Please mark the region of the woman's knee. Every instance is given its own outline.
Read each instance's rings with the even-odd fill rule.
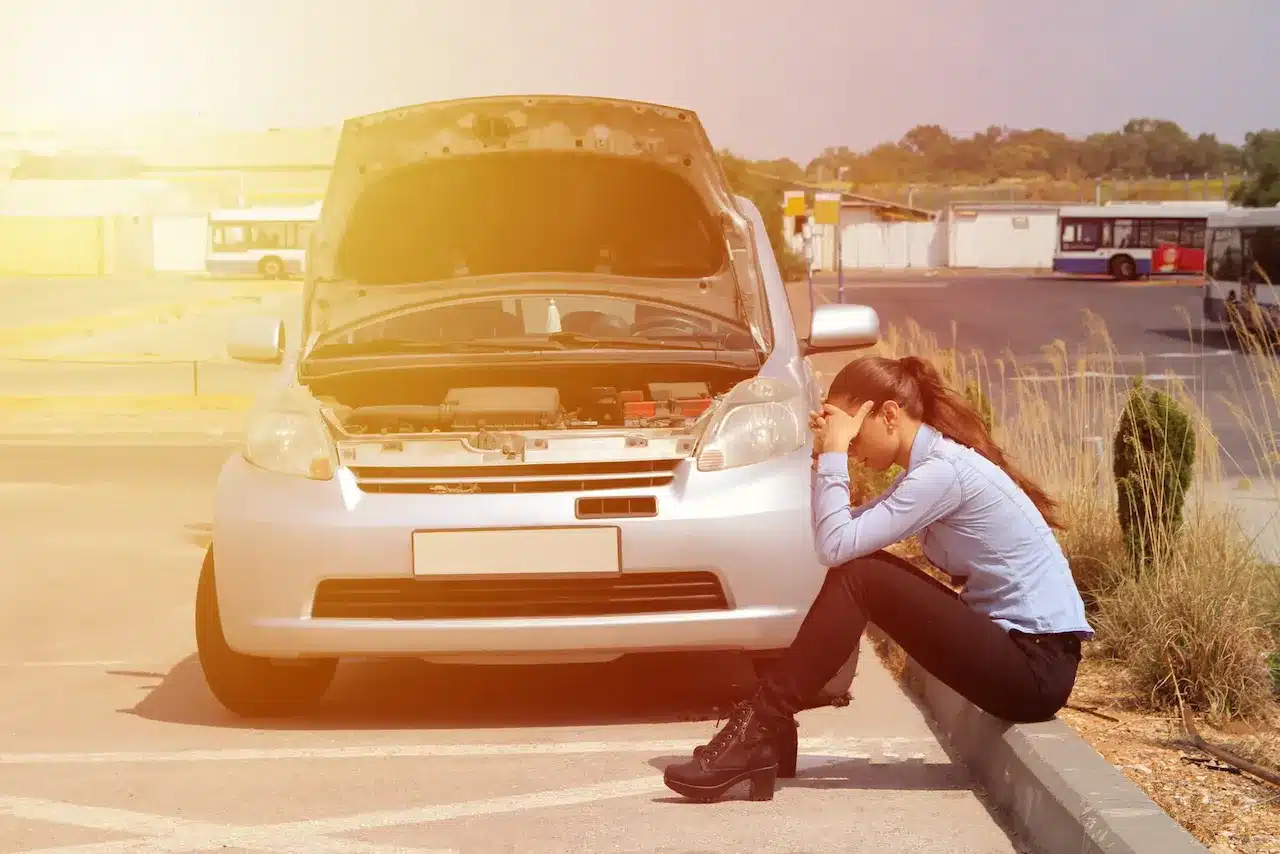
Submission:
[[[858,593],[865,593],[877,587],[878,583],[892,578],[892,567],[885,564],[900,565],[914,572],[914,568],[896,556],[884,551],[877,552],[857,558],[832,568],[828,571],[827,578],[829,582],[834,581],[846,586],[857,589]]]

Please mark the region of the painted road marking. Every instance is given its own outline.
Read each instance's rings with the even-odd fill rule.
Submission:
[[[1142,376],[1148,380],[1196,380],[1201,377],[1194,375],[1160,374],[1147,375],[1111,373],[1092,371],[1085,371],[1076,373],[1045,375],[1019,375],[1008,378],[1014,381],[1037,382],[1055,382],[1076,379],[1132,379],[1138,376]]]
[[[38,661],[16,662],[0,662],[0,669],[55,668],[87,668],[96,669],[101,668],[120,667],[129,663],[122,660],[102,660],[100,661]],[[0,484],[0,490],[4,489],[5,484]]]
[[[644,753],[689,753],[702,741],[684,739],[676,740],[457,744],[371,745],[330,748],[240,748],[163,751],[59,753],[0,753],[0,765],[145,764],[181,762],[270,761],[319,759],[332,760],[383,758],[476,757],[507,755],[566,755],[639,752]],[[856,737],[852,738],[809,738],[800,740],[801,750],[850,757],[866,757],[888,753],[895,747],[927,748],[937,743],[930,737]]]
[[[318,854],[439,854],[428,849],[367,843],[332,835],[442,822],[460,818],[486,816],[598,802],[667,791],[660,774],[649,775],[591,785],[403,809],[379,810],[329,818],[257,825],[233,825],[42,799],[0,796],[0,815],[133,835],[139,839],[28,850],[17,854],[121,854],[128,852],[195,852],[221,848],[239,848],[284,854],[302,851]],[[690,742],[636,742],[593,742],[559,745],[426,745],[417,747],[451,752],[432,755],[508,755],[530,747],[544,753],[549,748],[593,752],[605,746],[619,752],[642,749],[646,752],[692,749]],[[932,738],[887,738],[883,739],[804,739],[803,746],[849,744],[858,746],[919,744],[931,745],[943,764],[951,764]],[[861,749],[847,755],[833,750],[820,756],[801,755],[797,770],[803,772],[851,760],[866,760],[871,758]],[[197,751],[150,755],[178,756],[240,754],[244,751]],[[313,750],[249,751],[275,755],[309,753]],[[905,762],[915,765],[926,761],[923,753],[912,753]],[[136,756],[144,754],[78,754],[82,756]],[[885,750],[899,762],[898,751]]]
[[[248,412],[257,399],[254,395],[240,394],[126,394],[112,395],[0,395],[0,410],[27,412],[91,412],[114,413],[163,412],[201,412],[205,411]]]
[[[223,848],[236,848],[290,854],[303,851],[318,854],[444,854],[444,850],[373,844],[355,840],[333,839],[285,825],[238,826],[168,817],[133,811],[81,805],[65,802],[26,798],[0,797],[0,815],[104,831],[133,834],[141,838],[120,841],[25,850],[16,854],[122,854],[142,852],[198,852]]]

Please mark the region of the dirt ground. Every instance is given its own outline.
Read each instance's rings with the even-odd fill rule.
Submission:
[[[1152,713],[1120,698],[1132,695],[1125,687],[1123,669],[1111,662],[1085,658],[1069,706],[1058,715],[1155,802],[1213,851],[1246,854],[1277,854],[1280,850],[1280,789],[1239,771],[1190,745],[1177,712]],[[1280,704],[1275,704],[1267,718],[1246,724],[1234,723],[1219,729],[1198,716],[1193,720],[1203,740],[1272,770],[1280,768]]]

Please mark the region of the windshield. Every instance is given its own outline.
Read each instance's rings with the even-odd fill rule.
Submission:
[[[567,344],[590,345],[598,339],[598,346],[618,348],[660,345],[693,349],[751,349],[753,342],[751,334],[743,328],[669,307],[618,297],[560,295],[554,296],[515,296],[422,308],[370,323],[322,340],[316,354],[333,344],[366,345],[387,342],[391,351],[431,347],[447,352],[452,344],[462,353],[486,342],[514,342],[528,338],[522,348],[536,348],[540,340],[546,349],[563,349]]]
[[[1272,226],[1238,228],[1230,227],[1213,229],[1210,241],[1207,265],[1207,274],[1217,281],[1231,282],[1276,283],[1280,280],[1280,227]]]
[[[365,189],[355,205],[337,253],[338,278],[364,285],[427,282],[459,277],[527,273],[591,273],[665,279],[699,278],[719,275],[727,261],[724,238],[693,186],[681,175],[645,160],[560,152],[505,152],[495,156],[482,155],[428,161],[392,170]]]

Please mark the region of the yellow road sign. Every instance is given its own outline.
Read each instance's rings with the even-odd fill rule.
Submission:
[[[814,214],[816,223],[822,225],[839,225],[841,196],[836,193],[820,193],[815,196]]]

